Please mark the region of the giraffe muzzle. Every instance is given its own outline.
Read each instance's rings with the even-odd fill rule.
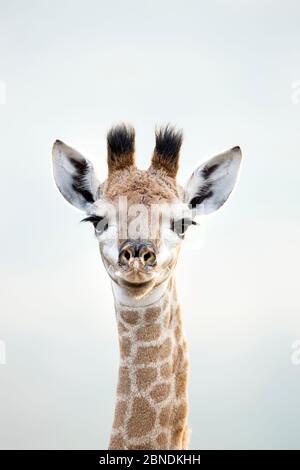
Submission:
[[[153,267],[156,265],[156,251],[154,245],[150,242],[140,242],[132,240],[127,240],[122,243],[119,249],[119,264],[123,267],[128,269],[132,268],[134,270],[145,269]]]

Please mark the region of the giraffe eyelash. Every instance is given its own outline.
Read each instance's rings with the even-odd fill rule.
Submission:
[[[99,223],[100,221],[104,219],[104,217],[93,215],[91,215],[81,220],[81,222],[89,222],[95,224]]]
[[[190,225],[199,225],[198,223],[193,220],[189,218],[181,218],[183,219],[174,220],[174,218],[171,222],[171,230],[178,234],[177,235],[182,237],[183,236]]]
[[[81,222],[88,222],[92,223],[95,229],[95,234],[97,235],[101,235],[108,227],[108,222],[107,217],[103,216],[101,216],[91,215],[81,220]]]

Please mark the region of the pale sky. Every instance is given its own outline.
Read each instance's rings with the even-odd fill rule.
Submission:
[[[113,415],[118,363],[118,342],[110,283],[99,256],[97,245],[90,227],[78,223],[83,216],[64,201],[53,183],[50,150],[55,139],[60,138],[93,161],[101,178],[106,175],[105,135],[111,124],[126,120],[136,127],[138,161],[143,169],[148,165],[154,143],[154,125],[170,122],[185,130],[179,178],[182,183],[202,160],[239,144],[245,157],[237,187],[225,208],[201,221],[201,227],[188,233],[177,270],[177,282],[190,349],[190,401],[191,449],[237,448],[300,448],[300,366],[291,362],[292,344],[300,338],[299,262],[300,216],[299,206],[300,192],[300,60],[299,1],[161,1],[37,0],[0,2],[0,138],[2,221],[0,234],[1,260],[0,340],[5,343],[7,365],[0,365],[0,448],[43,449],[106,449]]]

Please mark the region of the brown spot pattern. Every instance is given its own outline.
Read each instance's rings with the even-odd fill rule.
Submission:
[[[166,427],[168,424],[170,420],[172,409],[171,405],[166,405],[161,411],[159,416],[159,420],[160,424],[162,427]]]
[[[171,353],[171,342],[170,338],[168,338],[159,346],[139,347],[137,352],[136,363],[139,364],[154,362],[164,359]]]
[[[131,345],[130,341],[128,338],[124,337],[120,339],[120,351],[122,356],[128,356],[130,355]]]
[[[184,400],[179,406],[175,406],[173,410],[172,417],[172,424],[174,425],[179,424],[183,424],[185,420],[187,413],[187,404]]]
[[[135,311],[125,310],[121,313],[121,316],[124,322],[130,324],[130,325],[134,325],[138,322],[139,318],[139,313]]]
[[[121,334],[128,332],[128,330],[120,321],[118,324],[118,329],[119,335],[123,335]]]
[[[122,309],[119,315],[122,320],[118,325],[121,360],[117,392],[119,397],[116,407],[113,427],[119,433],[111,437],[109,449],[139,449],[143,450],[160,449],[186,449],[188,436],[187,417],[188,408],[186,395],[188,375],[188,363],[186,353],[186,345],[182,330],[180,312],[176,305],[164,298],[163,309],[158,306],[139,311],[135,309]],[[149,341],[158,341],[150,346]],[[130,337],[127,332],[131,331]],[[159,318],[162,322],[158,323]]]
[[[150,394],[152,399],[156,401],[156,402],[160,402],[164,400],[168,397],[170,390],[170,384],[168,383],[161,383],[163,384],[158,384],[158,385],[154,387]]]
[[[119,378],[117,392],[119,394],[128,394],[130,391],[130,386],[131,384],[129,374],[129,369],[125,367],[120,367],[119,372]]]
[[[169,338],[168,337],[160,347],[159,353],[159,357],[160,359],[164,359],[168,357],[170,355],[172,348],[171,339]]]
[[[142,368],[137,371],[136,379],[137,381],[137,387],[140,389],[144,389],[148,388],[152,381],[153,382],[156,378],[157,374],[157,370],[154,368]]]
[[[109,448],[109,449],[114,450],[121,450],[125,449],[124,442],[122,435],[114,435],[116,436],[112,436],[110,441]]]
[[[187,383],[188,374],[187,370],[182,371],[184,372],[179,372],[176,374],[175,383],[175,393],[177,398],[183,397],[185,394]]]
[[[146,310],[145,319],[146,321],[150,322],[154,321],[153,322],[158,319],[161,313],[161,311],[159,307],[151,307]]]
[[[127,405],[126,401],[117,401],[115,412],[115,416],[113,426],[116,429],[123,425],[126,411]]]
[[[155,422],[155,411],[144,398],[136,397],[133,402],[133,405],[130,418],[128,421],[127,427],[128,437],[131,438],[142,436],[146,434],[151,431],[154,426]]]
[[[167,364],[162,365],[160,370],[162,378],[167,378],[171,376],[172,371],[172,367],[171,367],[170,363],[165,363]]]
[[[172,436],[171,437],[171,448],[178,449],[182,448],[183,440],[186,436],[186,420],[188,409],[187,402],[183,401],[182,404],[174,408],[171,419]]]
[[[156,324],[149,324],[151,325],[144,326],[139,328],[137,332],[137,339],[140,341],[150,341],[154,340],[158,338],[160,334],[160,326]]]
[[[146,442],[148,443],[133,445],[128,448],[131,450],[153,450],[154,448],[151,444],[150,442]]]
[[[176,351],[174,352],[173,359],[173,371],[177,371],[183,363],[184,359],[184,354],[182,346],[178,346]]]

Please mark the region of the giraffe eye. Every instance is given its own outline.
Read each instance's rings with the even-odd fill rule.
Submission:
[[[92,223],[95,229],[96,236],[97,235],[101,235],[108,227],[108,222],[107,217],[104,216],[104,217],[93,215],[91,215],[80,221],[83,222],[88,222]]]
[[[183,219],[173,220],[172,220],[171,224],[171,228],[178,236],[183,237],[184,234],[190,225],[194,225],[198,224],[194,221],[188,218],[181,218]]]

